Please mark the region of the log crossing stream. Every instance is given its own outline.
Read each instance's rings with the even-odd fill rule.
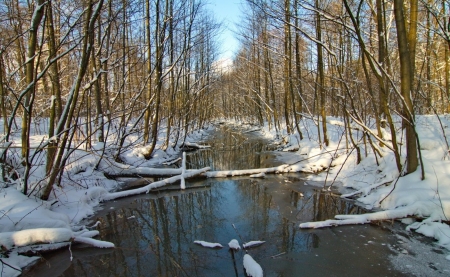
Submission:
[[[304,181],[305,174],[269,174],[265,178],[235,177],[186,180],[187,189],[182,191],[175,187],[147,194],[124,198],[104,203],[99,211],[90,219],[90,223],[100,220],[100,239],[112,242],[117,246],[113,249],[100,249],[79,245],[72,246],[73,262],[68,249],[45,254],[42,262],[25,272],[24,276],[244,276],[243,257],[246,252],[242,250],[232,255],[227,243],[234,239],[241,243],[258,240],[265,241],[262,245],[246,250],[260,264],[266,276],[411,276],[409,265],[390,263],[398,257],[405,254],[405,244],[412,238],[399,228],[390,224],[346,226],[313,230],[298,229],[299,223],[333,218],[335,214],[364,213],[362,209],[350,202],[343,200],[333,192],[323,192],[320,185]],[[225,127],[216,129],[206,143],[212,148],[187,153],[187,168],[201,168],[209,165],[214,170],[228,170],[273,167],[281,164],[269,143],[253,133],[242,134],[242,130]],[[225,247],[217,249],[205,248],[193,242],[197,240],[219,243]],[[425,272],[440,274],[443,270],[433,263],[434,269],[423,265]],[[440,248],[430,245],[430,250],[438,252]]]

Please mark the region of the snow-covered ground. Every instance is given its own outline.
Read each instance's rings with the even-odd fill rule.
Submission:
[[[130,174],[181,174],[183,169],[175,169],[170,172],[161,172],[153,167],[176,158],[180,155],[179,147],[169,147],[163,152],[163,144],[166,134],[161,132],[153,158],[147,161],[143,156],[143,147],[140,141],[141,135],[137,134],[128,136],[121,158],[125,163],[118,163],[111,159],[116,147],[116,137],[112,134],[106,144],[100,143],[93,143],[92,148],[87,150],[81,143],[79,149],[75,151],[68,162],[59,186],[55,186],[48,201],[42,201],[37,196],[43,182],[45,173],[45,155],[40,155],[34,160],[29,182],[32,192],[29,197],[21,193],[22,183],[20,179],[12,180],[7,184],[0,184],[0,277],[17,276],[21,274],[20,269],[35,261],[38,257],[30,257],[19,255],[28,251],[36,251],[56,249],[66,247],[70,249],[71,243],[76,242],[90,244],[96,247],[115,247],[112,243],[96,240],[92,238],[98,235],[98,231],[90,231],[91,227],[80,225],[81,220],[93,215],[96,207],[103,201],[126,196],[119,192],[115,192],[123,183],[106,178],[104,173],[113,174],[125,173]],[[13,135],[14,142],[8,153],[8,161],[17,166],[19,175],[21,174],[19,159],[20,132]],[[47,139],[44,135],[47,123],[42,121],[40,125],[35,123],[30,145],[34,150],[39,144]],[[189,134],[186,138],[187,143],[194,143],[206,138],[208,130],[204,129]],[[169,181],[156,182],[134,193],[143,193],[154,187],[164,185]],[[105,158],[99,163],[98,170],[94,170],[105,145]],[[181,179],[180,175],[173,177],[173,182]],[[191,175],[193,171],[186,171],[185,176]],[[130,195],[130,190],[125,193]],[[179,144],[184,141],[180,139]]]
[[[360,147],[362,158],[362,162],[356,165],[356,151],[351,149],[351,144],[343,134],[344,126],[340,118],[328,118],[328,133],[330,140],[330,145],[326,147],[321,146],[318,139],[317,128],[312,120],[304,119],[301,124],[301,129],[305,138],[300,141],[298,135],[284,136],[276,133],[266,125],[258,131],[273,141],[279,141],[281,150],[293,152],[284,162],[290,165],[281,167],[280,171],[322,172],[309,175],[309,180],[348,189],[352,188],[352,193],[345,196],[356,198],[360,203],[375,212],[362,215],[340,215],[330,221],[300,224],[302,228],[314,228],[333,225],[363,223],[373,220],[381,220],[393,218],[403,218],[408,230],[413,230],[436,239],[438,244],[450,250],[450,229],[447,223],[450,216],[450,167],[447,137],[450,133],[448,129],[450,117],[444,114],[438,120],[437,116],[417,116],[417,131],[420,137],[425,174],[425,180],[421,180],[420,170],[412,174],[399,178],[393,154],[387,147],[380,148],[382,155],[376,159],[369,144],[364,142],[361,131],[355,128],[354,137]],[[112,199],[113,191],[120,187],[120,182],[105,178],[104,172],[112,174],[124,172],[139,174],[148,173],[151,167],[176,158],[179,154],[179,147],[169,147],[166,151],[158,150],[151,160],[144,160],[142,143],[137,143],[141,137],[137,134],[127,137],[127,150],[120,156],[126,164],[119,164],[110,159],[103,159],[96,171],[99,154],[104,145],[96,142],[90,150],[76,150],[68,164],[59,187],[55,187],[48,201],[42,201],[32,195],[28,197],[20,193],[21,184],[20,179],[15,181],[14,185],[2,186],[0,190],[0,242],[2,246],[1,267],[2,276],[16,276],[20,274],[19,269],[37,259],[18,255],[31,249],[37,250],[69,247],[72,242],[87,243],[97,247],[114,247],[109,243],[92,239],[98,233],[85,226],[80,226],[81,220],[93,214],[95,208],[103,200]],[[37,191],[44,175],[45,161],[44,156],[36,159],[29,182]],[[194,143],[200,141],[208,135],[206,129],[189,134],[186,141]],[[32,145],[38,145],[44,138],[45,131],[37,129],[32,139]],[[107,157],[112,155],[114,145],[107,141],[105,151]],[[18,164],[19,156],[10,150],[10,161]],[[162,133],[156,149],[161,149],[166,134]],[[181,174],[183,170],[176,169],[176,174]],[[386,138],[389,138],[389,131],[385,130]],[[239,122],[230,122],[230,124],[242,124]],[[398,138],[402,135],[399,128]],[[404,144],[401,153],[405,153]],[[20,134],[16,134],[18,142]]]
[[[448,224],[450,217],[450,166],[448,140],[450,133],[450,115],[428,115],[416,117],[417,131],[419,135],[424,166],[425,176],[423,181],[420,168],[414,173],[399,178],[399,175],[392,151],[384,147],[380,149],[383,157],[378,157],[378,165],[375,156],[369,143],[364,144],[361,131],[353,131],[361,151],[362,161],[356,164],[356,151],[351,149],[351,143],[346,141],[346,137],[343,133],[344,124],[339,118],[327,117],[328,135],[330,139],[330,146],[320,148],[317,132],[317,127],[309,120],[303,121],[301,129],[305,138],[301,142],[297,134],[283,137],[278,136],[278,140],[288,141],[288,145],[283,147],[283,151],[294,151],[296,155],[291,155],[283,162],[291,164],[296,163],[287,170],[321,173],[308,175],[309,180],[335,186],[342,186],[341,189],[353,189],[352,193],[344,194],[343,197],[351,197],[357,200],[360,204],[375,212],[361,215],[338,215],[333,219],[322,222],[307,222],[300,224],[300,228],[317,228],[335,225],[348,224],[360,224],[373,221],[397,218],[402,218],[407,230],[411,230],[436,239],[439,245],[450,250],[450,228]],[[268,138],[277,139],[276,133],[265,125],[264,132]],[[402,163],[404,163],[405,143],[401,143]],[[384,129],[385,137],[390,138],[389,130]],[[397,137],[402,138],[402,133],[399,127]],[[450,260],[449,252],[446,257]]]

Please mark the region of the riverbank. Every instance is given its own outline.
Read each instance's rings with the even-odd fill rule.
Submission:
[[[279,143],[282,151],[295,153],[287,158],[279,157],[285,163],[295,163],[291,169],[315,173],[307,176],[308,180],[324,184],[324,190],[331,186],[339,186],[343,189],[351,189],[342,196],[354,199],[367,209],[381,211],[362,215],[352,216],[338,215],[328,221],[318,222],[305,222],[299,226],[303,228],[316,228],[347,224],[361,224],[373,221],[399,219],[406,224],[406,230],[414,231],[437,240],[437,244],[447,249],[446,256],[450,261],[450,229],[448,224],[450,217],[450,167],[448,142],[450,121],[448,115],[439,116],[431,115],[427,116],[416,116],[417,123],[416,127],[421,143],[421,152],[426,179],[422,180],[421,167],[415,172],[406,176],[400,176],[397,169],[393,153],[386,147],[370,144],[365,138],[365,134],[355,125],[353,135],[361,154],[361,162],[357,162],[357,152],[343,132],[344,124],[339,118],[327,117],[329,142],[328,147],[321,143],[317,131],[317,127],[312,120],[302,121],[301,129],[305,138],[301,141],[297,133],[290,135],[277,133],[266,125],[261,132],[267,137]],[[406,153],[405,144],[400,144],[401,153]],[[386,140],[389,144],[389,132],[384,129]],[[380,155],[375,156],[373,150],[375,146]],[[396,136],[402,138],[401,128]],[[400,160],[406,160],[403,155]]]

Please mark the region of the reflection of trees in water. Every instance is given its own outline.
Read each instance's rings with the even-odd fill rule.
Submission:
[[[298,203],[301,211],[303,209],[301,217],[303,221],[320,221],[334,218],[335,215],[340,214],[360,214],[364,212],[362,208],[357,206],[350,202],[340,198],[339,196],[331,192],[326,192],[318,190],[314,190],[316,191],[306,199],[300,199]]]
[[[208,166],[212,167],[213,170],[231,170],[257,168],[261,168],[261,158],[259,153],[264,150],[264,143],[258,139],[249,139],[239,134],[224,130],[221,132],[208,142],[212,147],[211,149],[198,151],[191,153],[188,157],[188,163],[190,168],[200,168]]]
[[[293,191],[286,193],[286,196],[281,198],[273,194],[280,193],[280,191],[272,191],[262,183],[253,182],[249,180],[242,180],[239,187],[240,192],[239,197],[239,203],[247,203],[243,207],[243,214],[248,220],[248,225],[246,229],[248,232],[247,239],[261,239],[267,241],[269,255],[274,255],[284,252],[297,252],[306,251],[313,247],[317,247],[319,242],[316,234],[299,230],[298,226],[298,222],[291,220],[282,211],[286,209],[280,205],[286,205],[295,208],[298,206],[298,202],[301,200],[300,193]],[[274,198],[279,200],[274,202]]]
[[[297,212],[296,218],[302,222],[311,221],[321,221],[334,218],[335,215],[340,214],[359,214],[364,213],[365,210],[348,201],[343,199],[338,195],[331,192],[327,192],[319,190],[315,190],[306,194],[303,196],[292,190],[290,203],[296,208]]]
[[[102,223],[101,239],[114,242],[116,247],[111,254],[97,256],[93,259],[83,259],[79,262],[73,263],[71,267],[66,273],[70,276],[200,276],[211,257],[205,257],[214,252],[208,251],[198,251],[198,246],[193,245],[193,241],[198,239],[214,241],[221,235],[217,234],[223,226],[223,221],[216,217],[218,213],[215,204],[220,201],[220,197],[215,197],[210,189],[173,196],[153,199],[143,198],[133,200],[130,208],[123,208],[111,211],[108,215],[101,219]],[[134,215],[134,219],[127,219]]]

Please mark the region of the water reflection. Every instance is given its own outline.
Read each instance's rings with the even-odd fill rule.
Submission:
[[[328,192],[323,192],[312,186],[305,186],[296,174],[286,175],[270,175],[266,179],[234,178],[189,181],[189,185],[203,185],[205,188],[180,191],[162,191],[106,203],[96,216],[101,222],[100,239],[115,243],[116,248],[105,250],[78,246],[73,249],[73,263],[68,258],[68,251],[64,250],[44,256],[45,261],[28,272],[23,276],[245,276],[242,265],[243,251],[230,255],[227,243],[232,239],[238,239],[241,243],[253,240],[263,240],[267,243],[248,251],[253,258],[261,264],[266,276],[303,276],[332,275],[341,271],[347,276],[360,276],[360,271],[346,271],[350,267],[363,270],[369,268],[378,275],[393,272],[386,269],[383,255],[371,255],[371,261],[363,259],[367,252],[388,251],[379,244],[358,250],[347,245],[355,242],[363,244],[366,236],[371,236],[371,240],[389,240],[384,231],[363,228],[356,231],[347,228],[318,230],[300,230],[297,225],[301,222],[331,218],[338,213],[361,213],[360,209]],[[191,167],[200,167],[213,164],[214,169],[235,169],[277,165],[268,163],[262,141],[239,136],[230,132],[222,132],[223,141],[218,137],[214,138],[213,150],[195,152],[188,155]],[[194,239],[220,243],[226,247],[218,250],[207,249],[193,243]],[[344,255],[352,256],[352,262],[341,261]],[[346,236],[354,236],[351,240]]]
[[[212,170],[228,170],[249,169],[266,167],[267,161],[269,155],[263,152],[273,148],[265,141],[255,136],[241,134],[236,131],[223,126],[220,131],[214,133],[208,144],[212,146],[211,148],[191,153],[187,156],[187,163],[190,168],[200,168],[208,166],[212,168]]]

